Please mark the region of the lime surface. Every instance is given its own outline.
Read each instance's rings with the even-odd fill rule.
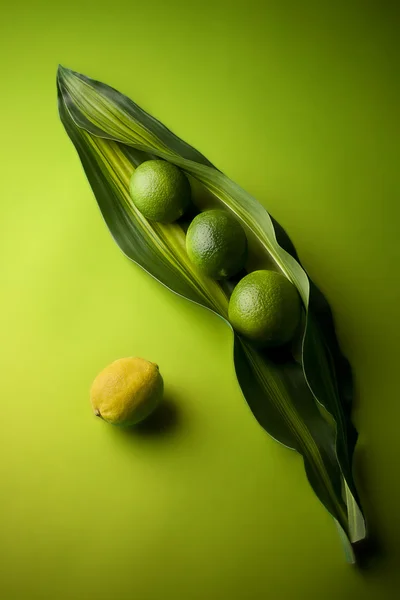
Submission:
[[[190,225],[187,233],[186,242],[187,251],[190,259],[195,264],[206,274],[215,279],[220,279],[230,277],[236,274],[244,267],[247,256],[247,240],[246,235],[241,225],[230,213],[217,209],[203,212],[196,216]]]
[[[163,381],[157,365],[142,358],[129,357],[116,360],[98,374],[91,387],[90,398],[95,415],[114,425],[125,426],[131,426],[143,420],[153,412],[161,399],[163,392]]]
[[[174,165],[162,160],[150,160],[142,163],[135,169],[130,182],[130,192],[133,203],[148,220],[165,223],[170,223],[181,217],[188,208],[191,202],[191,187],[188,179],[182,171]]]
[[[293,338],[299,323],[301,315],[301,300],[296,288],[287,278],[276,272],[265,270],[260,270],[249,274],[242,279],[235,288],[229,301],[229,320],[236,331],[257,344],[264,347],[270,347],[283,345],[287,343]]]

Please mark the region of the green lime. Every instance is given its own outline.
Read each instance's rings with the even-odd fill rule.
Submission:
[[[243,268],[247,257],[247,240],[245,232],[239,222],[229,213],[222,210],[215,209],[202,212],[194,218],[187,231],[186,246],[189,257],[193,263],[209,276],[216,279],[220,279],[233,276]]]
[[[230,321],[234,329],[248,339],[263,347],[270,347],[284,345],[292,339],[299,324],[301,313],[301,301],[296,287],[284,276],[276,272],[265,270],[260,270],[249,274],[242,279],[235,288],[230,299],[228,312]]]
[[[130,192],[133,203],[144,216],[151,221],[170,223],[181,217],[188,208],[191,202],[191,189],[189,181],[183,172],[173,164],[162,160],[150,160],[142,163],[135,169],[130,182]]]

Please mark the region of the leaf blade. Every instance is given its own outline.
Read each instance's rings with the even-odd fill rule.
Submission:
[[[130,100],[112,88],[71,71],[60,69],[58,76],[60,115],[72,140],[75,144],[106,221],[116,241],[124,253],[173,291],[215,312],[227,321],[227,295],[223,287],[202,277],[189,262],[184,251],[184,234],[179,226],[172,227],[148,224],[130,203],[127,182],[136,162],[154,156],[169,160],[200,181],[227,209],[232,211],[257,237],[277,266],[297,287],[308,313],[313,290],[306,274],[295,256],[278,242],[274,223],[265,209],[253,198],[212,166],[204,156],[178,138]],[[357,504],[356,490],[352,475],[351,465],[354,448],[349,437],[350,428],[349,411],[345,412],[335,385],[336,370],[329,367],[329,356],[322,356],[322,383],[316,376],[312,358],[316,349],[323,351],[323,340],[315,338],[308,318],[302,348],[302,367],[291,360],[277,368],[264,356],[255,357],[253,350],[235,336],[235,360],[239,382],[250,407],[252,394],[246,380],[244,365],[248,368],[268,399],[271,414],[278,414],[280,396],[285,398],[286,413],[275,419],[277,431],[273,436],[273,424],[260,423],[273,437],[303,454],[307,476],[319,498],[339,523],[347,536],[362,535],[363,516]],[[99,186],[97,165],[86,156],[88,146],[106,163],[114,165],[110,170],[103,166],[103,177]],[[294,390],[288,391],[294,378],[301,381],[303,405],[294,406],[293,400]],[[318,404],[330,414],[335,425],[327,424],[317,409]],[[119,194],[111,208],[106,202],[116,189]],[[117,228],[115,213],[124,206]],[[108,183],[109,187],[104,198],[99,188]],[[341,497],[344,484],[346,501]],[[257,408],[251,408],[256,417]]]

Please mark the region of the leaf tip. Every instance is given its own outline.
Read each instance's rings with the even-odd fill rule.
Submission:
[[[57,74],[61,74],[62,73],[66,70],[64,66],[60,63],[59,62],[57,69]]]
[[[58,64],[57,73],[57,78],[58,80],[65,79],[65,78],[69,73],[73,73],[74,72],[60,64]]]

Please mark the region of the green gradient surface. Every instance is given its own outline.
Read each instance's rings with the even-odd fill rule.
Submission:
[[[399,140],[396,21],[389,2],[314,3],[247,2],[245,8],[228,3],[120,2],[118,7],[89,2],[48,3],[24,1],[3,7],[0,28],[1,95],[0,260],[0,483],[0,598],[6,600],[229,600],[351,598],[388,600],[396,597],[400,551],[400,490],[397,477],[400,454],[398,383],[399,301],[399,182],[396,148]],[[271,440],[256,423],[243,399],[233,371],[231,334],[220,319],[170,293],[123,257],[105,227],[73,147],[57,117],[55,78],[58,62],[116,87],[149,111],[260,200],[289,232],[309,273],[326,294],[334,310],[341,342],[354,367],[357,389],[355,419],[360,431],[357,471],[366,508],[382,534],[386,554],[368,573],[346,566],[335,526],[308,486],[299,457]],[[165,379],[167,400],[175,407],[175,422],[160,435],[147,430],[131,436],[93,418],[87,392],[97,372],[115,358],[137,354],[158,363]]]

